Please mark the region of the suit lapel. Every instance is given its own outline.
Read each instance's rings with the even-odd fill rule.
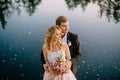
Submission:
[[[71,44],[70,32],[68,32],[67,37],[67,43],[70,48]]]
[[[70,32],[68,32],[67,35],[67,44],[70,50],[70,53],[72,49],[71,48],[72,42],[70,36]]]
[[[67,45],[70,40],[69,31],[67,34]]]

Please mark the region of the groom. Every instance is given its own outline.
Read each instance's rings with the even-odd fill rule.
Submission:
[[[62,41],[67,43],[70,50],[72,64],[71,69],[74,74],[75,75],[77,71],[77,66],[76,65],[77,61],[81,58],[80,45],[80,43],[78,39],[78,35],[73,33],[69,32],[69,23],[68,19],[64,16],[60,16],[56,19],[56,23],[57,27],[59,27],[61,29],[62,33]],[[41,59],[42,65],[45,64],[44,57],[43,58],[43,53],[41,53]]]

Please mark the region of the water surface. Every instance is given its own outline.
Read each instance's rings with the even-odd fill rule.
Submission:
[[[0,1],[0,23],[1,21],[0,28],[0,80],[42,80],[43,72],[41,65],[40,58],[40,54],[41,50],[44,40],[45,33],[48,27],[55,24],[55,20],[59,15],[63,15],[68,17],[70,24],[70,31],[75,33],[79,35],[79,39],[81,44],[80,48],[83,54],[77,65],[78,65],[78,71],[76,77],[80,80],[119,80],[120,78],[119,73],[120,75],[120,35],[119,37],[120,31],[120,1],[118,0],[101,0],[103,1],[95,0],[23,0],[25,1],[20,0],[14,1],[16,0],[9,1],[11,0],[8,0],[4,1]]]

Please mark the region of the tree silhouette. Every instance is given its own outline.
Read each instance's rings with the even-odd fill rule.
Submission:
[[[35,12],[37,5],[40,5],[38,4],[42,1],[40,0],[1,0],[3,1],[0,0],[0,19],[2,26],[3,29],[5,29],[5,26],[7,22],[5,19],[5,17],[8,17],[15,11],[19,12],[18,13],[19,16],[22,11],[22,9],[23,7],[30,16]]]
[[[7,14],[11,13],[9,9],[9,8],[11,4],[11,0],[6,0],[4,1],[0,1],[0,19],[2,26],[3,29],[5,29],[6,22],[5,17],[5,15],[9,15]]]
[[[98,4],[100,8],[100,17],[101,15],[101,18],[104,13],[108,19],[109,22],[112,18],[115,22],[116,23],[120,22],[120,1],[118,0],[101,0],[103,1],[99,1]]]
[[[111,20],[115,21],[115,23],[116,23],[120,22],[120,0],[65,0],[69,10],[73,10],[74,9],[80,5],[84,12],[86,7],[89,3],[93,2],[91,3],[94,3],[98,5],[100,10],[99,11],[100,17],[102,17],[105,13],[106,18],[107,16],[108,21],[112,21]]]
[[[69,10],[73,9],[72,10],[79,6],[79,4],[84,11],[85,9],[88,4],[89,2],[90,4],[90,0],[65,0],[68,8]]]

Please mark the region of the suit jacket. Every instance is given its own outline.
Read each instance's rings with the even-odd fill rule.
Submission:
[[[67,43],[69,47],[69,49],[70,51],[72,64],[71,69],[74,74],[76,74],[77,70],[77,66],[76,65],[77,61],[81,58],[82,54],[80,50],[80,41],[78,39],[78,35],[70,32],[68,32],[67,37]],[[69,44],[70,42],[71,44],[70,46]]]
[[[77,70],[77,68],[76,64],[78,60],[79,60],[81,56],[80,45],[80,41],[78,39],[78,35],[70,32],[68,32],[67,35],[67,43],[70,51],[72,64],[71,69],[74,74],[76,74]],[[43,52],[41,52],[41,59],[42,65],[46,63],[45,62],[43,55]]]

